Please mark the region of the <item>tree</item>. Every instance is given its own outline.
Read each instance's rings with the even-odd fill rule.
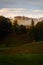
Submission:
[[[31,23],[31,27],[34,27],[34,22],[32,18]]]
[[[38,22],[35,27],[35,35],[36,41],[43,41],[43,21],[39,22]]]
[[[9,25],[9,32],[12,32],[12,25],[13,27],[12,23],[9,18],[6,18]]]
[[[35,40],[35,28],[33,19],[32,18],[31,25],[29,31],[29,36],[31,41]]]
[[[27,32],[27,30],[25,26],[24,25],[20,25],[20,33],[22,33],[22,34]]]
[[[9,32],[11,28],[11,24],[9,19],[2,16],[0,16],[0,37],[2,37],[2,38],[6,36]],[[8,20],[9,20],[9,21],[8,22]]]
[[[17,20],[15,20],[13,24],[15,34],[16,33],[18,33],[19,26]]]

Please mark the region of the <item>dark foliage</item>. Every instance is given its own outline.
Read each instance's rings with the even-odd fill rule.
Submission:
[[[10,31],[11,29],[11,23],[9,19],[2,16],[0,16],[0,38],[1,38],[5,37]]]
[[[36,41],[43,41],[43,21],[39,22],[38,22],[35,27],[35,35]]]
[[[12,31],[14,33],[16,33],[16,35],[21,35],[21,34],[25,35],[29,42],[30,41],[35,41],[33,40],[39,41],[43,41],[43,21],[39,22],[35,25],[34,26],[34,22],[32,18],[30,29],[29,27],[28,29],[23,25],[18,25],[17,19],[16,21],[15,19],[13,26],[9,18],[6,18],[2,16],[0,16],[0,39],[6,37],[10,32],[12,35]],[[7,45],[8,47],[8,44]]]

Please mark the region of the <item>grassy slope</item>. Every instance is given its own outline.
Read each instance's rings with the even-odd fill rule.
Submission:
[[[9,37],[3,42],[4,43],[3,45],[0,45],[0,65],[43,65],[43,54],[42,53],[43,53],[43,42],[33,42],[33,43],[28,43],[28,42],[25,44],[25,40],[24,40],[23,39],[21,40],[21,38],[15,37],[15,38],[12,37],[13,38]],[[6,43],[9,43],[9,47],[6,47]],[[23,38],[26,38],[23,36]],[[24,42],[22,43],[22,42]],[[41,53],[39,54],[39,53]],[[26,40],[27,40],[27,39]],[[24,44],[23,43],[24,43]],[[34,54],[33,54],[34,53]]]
[[[43,52],[43,42],[36,42],[38,43],[34,42],[32,43],[23,44],[19,46],[18,45],[16,46],[5,48],[7,47],[3,48],[0,48],[0,54],[11,54],[24,53],[32,53],[36,54],[34,53],[38,54],[42,54]]]

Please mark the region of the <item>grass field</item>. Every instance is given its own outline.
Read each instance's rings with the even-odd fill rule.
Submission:
[[[38,43],[25,44],[20,46],[12,47],[4,47],[0,48],[0,65],[43,65],[43,42],[36,42]]]
[[[16,54],[14,55],[0,55],[0,65],[43,65],[43,54]]]
[[[0,54],[9,54],[7,55],[12,54],[24,53],[28,53],[32,54],[30,53],[37,54],[43,54],[43,42],[34,42],[32,43],[23,44],[21,45],[17,44],[14,46],[15,45],[10,46],[9,44],[9,47],[3,46],[5,45],[0,45]]]
[[[7,48],[5,43],[0,45],[0,65],[43,65],[43,42],[33,42],[33,43],[20,44],[19,42],[18,44],[9,44],[9,46]],[[14,41],[14,40],[8,40],[7,44],[9,42],[11,42],[12,43],[12,41]],[[18,42],[18,41],[17,42]],[[20,41],[19,41],[20,42]],[[13,42],[14,43],[14,42]]]

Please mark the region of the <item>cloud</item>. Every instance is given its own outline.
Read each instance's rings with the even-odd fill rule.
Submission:
[[[0,8],[0,13],[3,13],[1,12],[5,13],[9,12],[9,9],[5,8],[1,9]]]
[[[32,12],[39,13],[43,13],[43,10],[35,10]]]
[[[43,10],[32,9],[22,8],[4,8],[0,9],[0,15],[2,15],[8,17],[20,16],[24,16],[33,17],[35,18],[36,17],[40,18],[38,17],[43,17]]]
[[[28,9],[20,8],[11,8],[10,10],[14,12],[23,12],[27,10]]]
[[[20,8],[4,8],[0,9],[0,15],[2,15],[10,17],[10,16],[13,17],[17,15],[20,15],[26,11],[26,9]]]

